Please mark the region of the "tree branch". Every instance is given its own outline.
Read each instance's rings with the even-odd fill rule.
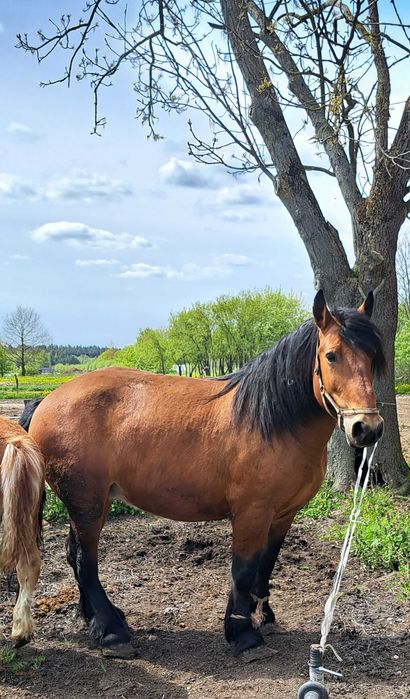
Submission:
[[[376,120],[375,139],[376,156],[375,158],[376,166],[381,156],[382,152],[387,150],[388,144],[388,127],[390,103],[390,75],[380,33],[379,17],[377,0],[369,0],[368,4],[370,24],[371,40],[370,46],[374,59],[377,75],[376,103],[375,116]]]
[[[247,14],[236,0],[220,0],[231,46],[251,97],[251,119],[259,131],[267,147],[277,172],[275,187],[277,194],[291,215],[298,231],[305,243],[316,278],[323,274],[324,259],[323,250],[328,249],[327,261],[326,280],[330,286],[333,273],[343,277],[346,282],[351,276],[351,270],[337,231],[325,220],[315,197],[309,185],[301,162],[278,102],[277,96],[266,68]],[[337,297],[336,289],[341,279],[333,280],[334,289]]]
[[[262,41],[272,52],[288,79],[289,89],[306,111],[314,128],[317,139],[323,145],[341,189],[344,198],[349,211],[353,213],[354,208],[361,199],[361,195],[356,183],[354,173],[343,148],[338,141],[337,136],[324,116],[321,106],[316,100],[302,76],[290,52],[278,36],[271,24],[265,29],[266,22],[263,14],[256,5],[254,1],[250,0],[247,6],[252,17],[256,22],[260,31],[259,37]]]

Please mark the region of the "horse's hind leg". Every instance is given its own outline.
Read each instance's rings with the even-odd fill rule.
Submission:
[[[105,516],[105,511],[104,515],[84,525],[85,517],[72,516],[72,525],[70,534],[68,555],[75,561],[74,571],[80,591],[80,601],[84,615],[89,625],[89,632],[94,641],[100,646],[107,647],[122,644],[127,644],[130,640],[130,634],[124,622],[122,613],[110,602],[99,580],[98,573],[98,544],[100,533]]]
[[[19,586],[19,591],[17,601],[13,611],[12,634],[12,642],[15,647],[19,647],[26,644],[32,639],[34,631],[34,624],[31,612],[32,596],[37,583],[40,571],[41,561],[41,556],[37,546],[33,541],[32,550],[22,556],[18,562],[16,569]]]
[[[74,522],[70,521],[70,525],[69,534],[67,538],[66,545],[67,560],[73,570],[76,581],[79,589],[80,597],[78,606],[79,612],[86,622],[89,624],[93,616],[93,610],[88,600],[87,596],[79,582],[78,567],[78,560],[80,547],[75,532]],[[120,615],[122,619],[125,619],[125,615],[123,611],[113,605]],[[106,514],[104,516],[101,530],[104,523]],[[107,505],[107,512],[109,508],[109,504]]]

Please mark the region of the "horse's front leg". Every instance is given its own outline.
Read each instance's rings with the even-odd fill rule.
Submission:
[[[269,599],[270,591],[269,586],[270,578],[284,540],[294,518],[296,512],[293,512],[281,520],[273,521],[270,528],[267,546],[262,553],[259,559],[259,563],[257,572],[251,592],[253,601],[252,614],[253,623],[256,628],[260,628],[263,634],[273,633],[278,631],[278,627],[275,627],[275,615],[269,603]]]
[[[259,630],[255,628],[252,619],[253,601],[251,593],[256,581],[260,559],[267,542],[269,523],[258,524],[252,517],[252,513],[248,512],[234,518],[233,523],[232,570],[232,584],[225,617],[225,634],[227,641],[231,644],[235,656],[242,656],[245,661],[249,661],[265,657],[272,653],[266,645]]]

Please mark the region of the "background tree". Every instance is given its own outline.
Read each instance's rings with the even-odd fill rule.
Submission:
[[[201,375],[210,376],[214,371],[213,336],[213,321],[210,304],[195,303],[191,309],[182,311],[171,315],[169,327],[170,355],[175,363],[180,366],[185,366],[186,373],[191,376],[195,373]]]
[[[97,110],[100,90],[110,84],[123,63],[130,61],[136,71],[137,112],[153,138],[157,138],[157,107],[179,112],[191,109],[189,152],[202,163],[220,163],[232,171],[259,171],[270,179],[278,197],[288,211],[306,247],[314,274],[316,288],[322,288],[331,304],[357,306],[363,294],[377,287],[376,321],[383,331],[388,362],[388,373],[376,386],[389,438],[380,443],[376,459],[383,478],[395,487],[410,481],[400,445],[394,390],[394,341],[397,324],[397,284],[395,262],[398,233],[410,209],[408,194],[410,138],[410,98],[406,99],[397,128],[390,128],[392,74],[410,57],[408,25],[401,20],[396,4],[375,0],[281,0],[266,3],[262,0],[198,0],[191,5],[173,0],[145,0],[135,11],[135,22],[130,24],[124,0],[88,0],[81,19],[75,23],[68,14],[52,25],[51,35],[40,32],[37,45],[28,41],[27,36],[19,36],[20,46],[43,60],[57,48],[69,53],[65,74],[52,82],[70,82],[73,76],[90,80],[94,93],[96,132],[106,123]],[[308,176],[313,169],[335,178],[351,222],[355,260],[351,265],[336,228],[325,218]],[[341,487],[349,484],[354,476],[354,458],[343,437],[336,434],[331,455],[333,474]],[[307,126],[322,158],[314,164],[301,162],[294,133]],[[201,131],[205,112],[212,134]],[[387,13],[380,21],[379,8]]]
[[[410,322],[410,239],[406,231],[406,233],[398,245],[397,256],[398,295],[404,317],[405,316]],[[410,345],[409,347],[409,356],[410,354]]]
[[[21,375],[25,376],[30,363],[36,364],[35,358],[40,354],[42,358],[45,351],[45,346],[50,342],[50,337],[48,332],[43,325],[38,314],[33,308],[29,307],[18,306],[14,312],[6,316],[3,325],[3,338],[7,346],[7,351],[10,357],[21,371]]]

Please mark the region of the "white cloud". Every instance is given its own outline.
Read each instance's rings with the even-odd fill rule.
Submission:
[[[10,259],[18,261],[22,261],[30,259],[28,255],[18,254],[17,253],[15,254],[10,255]]]
[[[18,199],[33,200],[37,198],[38,193],[31,182],[20,177],[9,173],[0,173],[0,198],[4,201],[16,200]]]
[[[12,135],[14,139],[19,141],[26,142],[32,142],[37,140],[38,138],[36,134],[32,128],[26,124],[12,121],[8,124],[7,128],[7,132]]]
[[[227,267],[209,266],[201,266],[194,263],[187,264],[179,269],[174,269],[168,266],[155,266],[143,263],[135,263],[119,274],[120,277],[128,279],[133,278],[139,279],[156,278],[160,278],[173,279],[185,281],[193,281],[218,277],[225,277],[229,275],[230,271]]]
[[[140,236],[136,236],[126,233],[121,233],[117,234],[104,229],[93,228],[84,223],[60,221],[45,224],[32,231],[32,237],[36,242],[41,243],[52,241],[62,242],[66,242],[72,245],[91,247],[97,249],[115,249],[119,250],[145,248],[152,247],[152,244],[146,239]]]
[[[152,278],[174,278],[176,275],[173,268],[161,266],[155,266],[143,263],[133,263],[128,269],[124,269],[118,276],[128,279],[131,278],[143,279]]]
[[[168,162],[159,169],[160,179],[166,184],[191,188],[204,189],[213,189],[218,186],[211,175],[211,170],[192,162],[182,160],[172,157]]]
[[[226,187],[219,190],[216,197],[216,204],[221,207],[230,206],[230,207],[241,206],[260,206],[271,205],[274,203],[273,188],[269,191],[261,186],[247,185],[240,185],[233,187]]]
[[[131,265],[120,272],[118,276],[127,279],[133,278],[137,279],[158,278],[172,279],[186,281],[194,281],[213,278],[224,278],[230,275],[233,267],[248,265],[252,263],[251,259],[243,255],[229,254],[224,254],[214,257],[211,265],[199,265],[195,263],[189,263],[178,269],[173,268],[169,266],[157,266],[139,262]]]
[[[0,33],[3,33],[4,31],[4,26],[2,22],[0,22]]]
[[[28,199],[71,200],[87,202],[98,201],[116,201],[125,196],[130,196],[133,188],[117,179],[112,179],[93,173],[80,172],[73,175],[57,176],[42,185],[38,186],[31,181],[10,173],[2,172],[0,176],[0,198],[9,200],[14,199]],[[15,127],[21,127],[20,131],[14,129],[13,134],[21,140],[33,140],[35,136],[33,131],[33,137],[29,139],[29,127],[13,123]],[[22,127],[27,128],[25,132]]]
[[[52,200],[72,200],[88,202],[98,200],[113,201],[132,194],[132,189],[130,185],[124,183],[117,179],[111,178],[94,173],[89,173],[85,171],[79,171],[69,175],[57,176],[51,179],[47,184],[45,190],[45,196]]]
[[[82,267],[103,267],[114,266],[120,264],[118,260],[110,258],[112,259],[77,259],[75,262],[76,265]]]

